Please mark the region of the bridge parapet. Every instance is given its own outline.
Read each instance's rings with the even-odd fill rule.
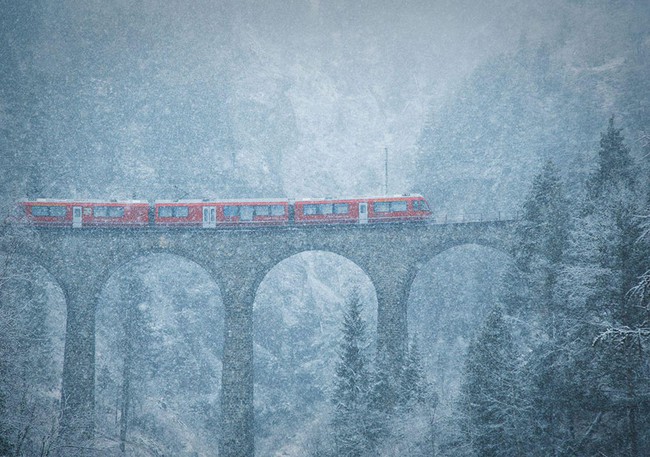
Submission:
[[[450,224],[459,223],[482,222],[510,222],[519,220],[522,214],[518,212],[484,211],[486,212],[471,212],[449,213],[437,213],[432,215],[429,223],[434,224]]]

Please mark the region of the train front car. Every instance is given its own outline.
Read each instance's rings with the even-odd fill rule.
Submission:
[[[311,225],[366,224],[423,222],[430,218],[431,211],[425,199],[420,195],[401,195],[396,196],[356,197],[337,199],[312,199],[296,200],[294,206],[294,220],[296,225]]]
[[[148,215],[149,206],[147,202],[135,201],[88,201],[66,200],[39,199],[20,202],[19,205],[22,209],[23,217],[21,222],[38,227],[70,227],[74,228],[95,227],[139,227],[148,225],[149,220]]]
[[[413,195],[409,199],[409,214],[410,220],[424,222],[428,221],[432,216],[432,211],[427,201],[422,195],[417,194]]]
[[[18,203],[20,215],[16,222],[23,224],[39,227],[61,227],[72,226],[72,207],[69,202],[60,200],[42,199],[36,200],[26,200]]]
[[[402,195],[400,196],[390,196],[374,197],[369,199],[368,212],[368,219],[369,223],[396,223],[425,222],[431,215],[431,211],[425,199],[420,195]]]

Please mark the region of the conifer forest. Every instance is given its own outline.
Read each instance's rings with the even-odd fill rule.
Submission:
[[[223,457],[650,457],[650,3],[646,0],[375,0],[0,0],[0,457],[130,456]],[[203,263],[171,252],[168,245],[205,229],[142,227],[155,235],[156,247],[122,260],[118,249],[137,229],[38,226],[26,222],[19,201],[148,202],[152,219],[155,202],[288,201],[287,221],[298,221],[293,204],[306,198],[386,197],[424,196],[431,211],[423,221],[393,223],[384,233],[357,213],[358,224],[307,231],[293,227],[247,227],[241,233],[284,233],[283,243],[317,247],[292,251],[262,274],[252,289],[232,290]],[[399,271],[399,258],[386,258],[403,231],[490,226],[502,227],[500,248],[480,236],[423,253],[395,306],[405,312],[401,343],[387,342],[382,329],[399,326],[385,314],[390,293],[376,281],[382,269]],[[67,271],[89,256],[106,256],[112,268],[80,271],[74,288],[44,258],[56,250],[75,253],[57,265]],[[225,401],[222,393],[238,383],[236,367],[251,364],[251,412],[233,413],[239,397]],[[318,239],[338,231],[362,240],[357,252],[373,249],[371,263]],[[100,252],[71,249],[78,239],[96,233],[108,240]],[[75,372],[78,354],[90,354],[90,377]],[[93,328],[83,348],[71,339],[74,328]],[[266,262],[273,246],[254,252],[251,271]],[[232,360],[232,341],[250,349],[250,358]],[[67,429],[79,419],[91,424],[78,438]],[[386,246],[364,241],[363,234],[385,233]],[[68,404],[91,412],[89,419],[68,416]],[[250,319],[228,303],[250,300]],[[215,237],[236,238],[238,228],[214,229]],[[77,402],[76,382],[89,387],[90,398]],[[79,295],[90,312],[74,315]],[[235,320],[251,334],[233,334]],[[233,260],[241,251],[213,253]],[[231,423],[251,425],[239,434]],[[78,316],[94,324],[79,327]],[[197,246],[206,257],[212,246]]]

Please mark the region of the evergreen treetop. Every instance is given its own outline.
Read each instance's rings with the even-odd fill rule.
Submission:
[[[368,363],[366,337],[366,326],[361,315],[363,305],[358,291],[355,287],[347,298],[342,331],[341,349],[335,371],[334,392],[333,401],[335,409],[332,423],[337,451],[337,455],[349,457],[360,457],[367,454],[371,446],[371,432],[368,424],[369,412],[370,377]]]
[[[423,404],[427,401],[429,390],[419,349],[416,336],[414,336],[410,343],[408,352],[406,356],[401,374],[400,397],[400,403],[408,410],[415,404]]]
[[[336,367],[335,400],[337,407],[348,405],[360,401],[367,391],[369,381],[368,364],[366,352],[366,326],[361,316],[362,305],[358,290],[354,288],[346,302],[347,308],[344,316],[341,347],[340,359]]]
[[[633,190],[635,186],[635,180],[633,170],[633,162],[629,149],[625,144],[622,132],[623,128],[616,128],[614,124],[614,116],[612,115],[609,120],[607,131],[601,134],[600,147],[598,152],[597,163],[597,169],[587,185],[591,196],[597,198],[607,191],[615,189],[626,189]]]
[[[535,257],[543,257],[553,264],[561,261],[565,249],[569,231],[569,206],[566,198],[563,184],[558,170],[552,162],[548,161],[543,167],[541,171],[534,179],[531,190],[526,201],[523,206],[524,210],[521,227],[518,234],[521,255],[519,259],[520,267],[529,270]]]

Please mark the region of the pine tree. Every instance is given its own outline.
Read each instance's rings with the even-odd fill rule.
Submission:
[[[633,170],[633,162],[631,157],[629,148],[625,145],[622,129],[614,127],[614,116],[612,115],[609,120],[607,131],[601,134],[600,147],[598,154],[598,166],[596,171],[592,176],[588,183],[588,187],[590,194],[594,197],[600,197],[603,193],[616,188],[626,188],[633,189],[636,181]]]
[[[361,316],[362,304],[358,290],[354,289],[347,299],[342,331],[342,338],[340,350],[340,357],[335,370],[334,394],[333,401],[335,409],[332,424],[334,431],[334,438],[337,450],[337,456],[358,457],[365,455],[371,447],[371,435],[368,424],[369,410],[370,376],[367,357],[366,326]]]
[[[555,297],[555,290],[565,261],[570,230],[570,208],[558,170],[552,162],[547,162],[535,178],[523,207],[522,217],[516,229],[513,246],[515,261],[514,266],[505,276],[502,298],[509,312],[516,316],[521,324],[514,335],[517,344],[527,356],[526,369],[521,372],[522,380],[527,386],[530,410],[524,415],[520,415],[520,431],[526,442],[535,443],[530,447],[541,455],[555,455],[562,446],[558,443],[566,440],[565,432],[568,426],[563,409],[571,400],[564,397],[571,391],[567,388],[568,380],[562,375],[563,365],[561,336],[566,333],[567,316],[564,304]]]
[[[391,365],[385,352],[376,352],[373,367],[370,373],[370,380],[368,396],[368,405],[367,428],[369,441],[374,446],[387,439],[398,402],[398,395],[399,387],[391,369]]]
[[[544,166],[539,174],[534,178],[532,187],[523,206],[523,213],[516,229],[513,245],[515,256],[515,265],[505,279],[505,292],[502,297],[511,314],[533,313],[550,315],[554,312],[553,293],[560,267],[566,250],[570,224],[569,206],[558,170],[550,160]]]
[[[521,439],[522,435],[520,428],[522,411],[526,410],[517,364],[517,356],[514,346],[511,331],[505,320],[500,305],[492,309],[478,335],[470,344],[465,364],[465,377],[461,390],[460,407],[466,418],[464,432],[477,455],[481,457],[526,455]]]
[[[426,403],[429,398],[429,388],[424,369],[420,352],[418,346],[417,337],[413,337],[408,348],[400,378],[399,401],[402,407],[407,411],[411,410],[416,405],[422,405]]]
[[[574,366],[564,368],[570,383],[571,400],[566,408],[576,433],[570,447],[577,453],[591,453],[600,452],[634,456],[640,455],[639,440],[639,418],[643,416],[638,409],[644,404],[640,395],[648,386],[647,376],[643,375],[644,355],[641,347],[626,340],[621,344],[604,341],[597,336],[603,327],[628,327],[641,319],[642,308],[630,299],[630,291],[647,268],[648,256],[648,245],[638,242],[642,232],[638,216],[643,195],[637,189],[634,165],[620,129],[615,127],[612,116],[606,132],[602,134],[596,169],[587,184],[586,200],[571,233],[568,261],[558,285],[557,294],[566,304],[572,326],[567,330],[565,338],[565,359]]]

